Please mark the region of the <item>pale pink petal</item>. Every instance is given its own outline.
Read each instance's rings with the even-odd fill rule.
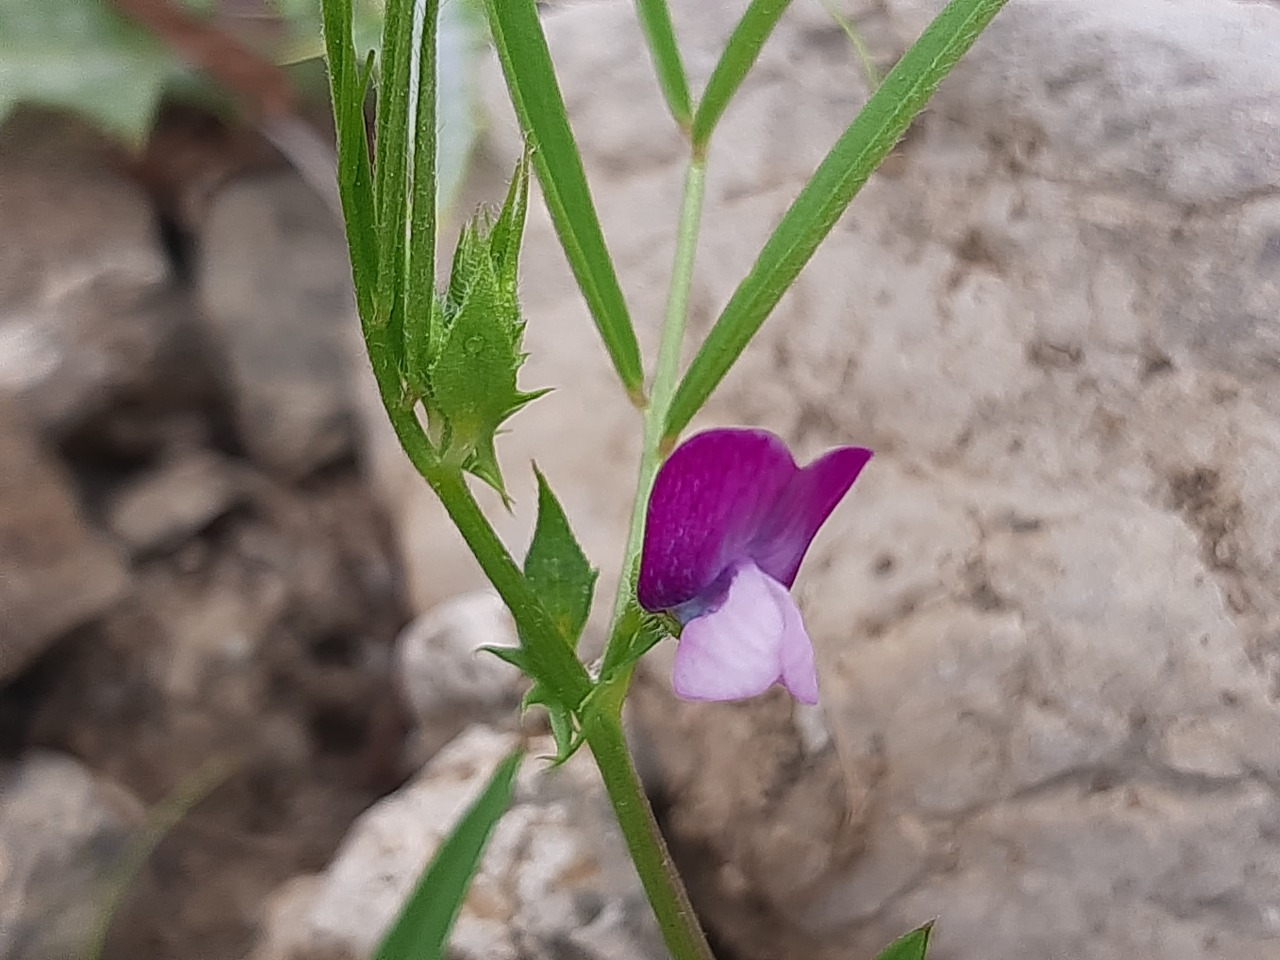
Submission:
[[[672,679],[675,694],[686,700],[717,701],[744,699],[762,693],[781,678],[783,672],[782,651],[788,628],[785,608],[780,604],[777,591],[787,591],[750,563],[738,569],[720,606],[691,620],[683,629],[676,653]]]
[[[782,640],[780,649],[781,683],[799,702],[815,705],[818,701],[818,682],[813,648],[800,612],[787,588],[765,575],[767,582],[783,616]]]

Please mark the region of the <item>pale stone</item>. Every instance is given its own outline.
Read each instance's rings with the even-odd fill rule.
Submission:
[[[107,524],[111,531],[133,550],[142,553],[175,547],[226,513],[245,492],[233,466],[221,457],[206,452],[194,452],[175,459],[142,476],[115,495],[108,509]]]
[[[42,431],[60,435],[75,430],[126,392],[153,377],[176,323],[163,291],[171,276],[154,215],[144,191],[110,164],[100,139],[74,120],[33,113],[15,115],[0,134],[0,222],[6,225],[6,242],[0,245],[0,392],[17,396],[29,420]]]
[[[96,777],[73,758],[53,753],[33,752],[0,768],[0,956],[8,960],[43,960],[47,958],[80,956],[87,950],[112,891],[110,882],[139,839],[145,813],[140,802],[121,787]]]
[[[466,726],[480,722],[499,725],[516,725],[520,700],[529,683],[520,671],[482,647],[516,648],[519,644],[513,621],[499,596],[487,591],[478,591],[449,600],[408,625],[396,640],[395,657],[398,682],[417,723],[414,752],[418,761],[425,761]]]

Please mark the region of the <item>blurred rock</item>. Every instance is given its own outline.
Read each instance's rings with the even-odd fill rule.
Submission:
[[[107,165],[99,139],[73,122],[45,117],[37,130],[30,122],[9,124],[0,138],[0,223],[21,227],[20,239],[0,244],[0,391],[17,395],[34,425],[58,435],[68,433],[152,376],[173,325],[164,295],[170,272],[150,205],[141,190]]]
[[[581,753],[560,768],[548,771],[538,760],[527,760],[519,776],[516,801],[497,826],[453,933],[449,955],[460,960],[554,960],[568,956],[589,960],[659,960],[667,955],[589,758]],[[369,810],[355,825],[335,860],[320,877],[300,878],[283,887],[271,905],[262,940],[251,960],[361,960],[369,956],[443,837],[483,787],[497,765],[520,739],[477,725],[464,732],[434,758],[415,781]],[[551,741],[542,738],[529,744],[529,757],[553,753]]]
[[[115,494],[108,508],[107,523],[110,530],[134,552],[147,553],[177,546],[231,509],[244,492],[234,465],[218,455],[200,451],[179,457],[148,472]]]
[[[351,290],[351,275],[343,230],[322,202],[295,176],[278,174],[241,179],[228,184],[214,197],[200,243],[198,278],[201,302],[226,366],[224,372],[241,438],[254,460],[289,477],[303,476],[351,451],[352,438],[347,363],[343,338],[358,326]]]
[[[149,799],[169,795],[213,756],[231,759],[236,769],[156,850],[153,872],[139,878],[113,927],[109,955],[118,957],[191,956],[216,960],[243,958],[253,939],[263,898],[287,878],[327,863],[356,815],[403,780],[404,725],[391,674],[392,642],[405,619],[395,595],[378,518],[356,478],[330,475],[311,482],[305,492],[273,483],[242,462],[235,464],[245,503],[173,549],[137,557],[129,596],[63,642],[0,701],[0,720],[14,719],[14,736],[28,743],[56,744]]]
[[[804,460],[837,443],[866,443],[880,454],[816,543],[796,588],[819,654],[823,724],[776,695],[734,706],[676,705],[668,691],[661,646],[634,713],[650,734],[648,767],[702,910],[727,949],[743,959],[867,957],[905,929],[940,914],[936,948],[944,957],[1247,960],[1274,955],[1280,927],[1273,891],[1280,876],[1275,732],[1280,722],[1280,346],[1280,152],[1280,9],[1197,0],[1045,0],[1007,7],[833,232],[696,423],[750,423],[778,431]],[[709,328],[781,215],[865,98],[861,66],[838,25],[819,8],[792,5],[725,117],[710,148],[704,233],[691,295],[690,350]],[[635,473],[637,417],[615,382],[543,209],[531,207],[522,289],[531,357],[521,381],[558,389],[520,413],[498,445],[519,507],[498,524],[507,543],[526,543],[536,500],[520,465],[538,459],[611,592]],[[557,8],[544,21],[605,230],[649,355],[662,312],[687,148],[669,120],[630,4],[605,2]],[[415,604],[474,570],[429,492],[388,454],[385,487],[400,516]],[[895,0],[850,5],[879,60],[892,63],[941,2]],[[723,6],[688,4],[674,12],[695,88],[733,25]],[[495,123],[490,149],[514,158],[521,142],[512,121]],[[490,106],[507,111],[497,68],[489,76]]]
[[[0,957],[4,960],[42,960],[83,956],[111,890],[109,881],[142,827],[143,809],[139,801],[115,784],[98,778],[71,757],[36,751],[0,768]]]
[[[129,581],[119,554],[87,524],[65,473],[40,447],[12,402],[0,399],[0,682],[13,677],[62,635],[104,611],[123,594]]]
[[[482,723],[498,726],[518,726],[518,705],[528,682],[516,668],[479,648],[486,646],[515,647],[519,642],[509,613],[497,594],[479,590],[445,602],[408,625],[397,640],[395,656],[398,680],[418,724],[413,754],[422,763],[469,724]]]

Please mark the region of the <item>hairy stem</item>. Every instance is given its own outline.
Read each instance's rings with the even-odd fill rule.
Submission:
[[[385,388],[383,394],[384,405],[403,448],[411,462],[439,498],[490,582],[509,609],[524,638],[524,648],[560,701],[572,708],[580,706],[592,689],[590,677],[581,663],[565,643],[539,598],[497,535],[472,494],[460,469],[440,460],[413,411],[402,407]]]

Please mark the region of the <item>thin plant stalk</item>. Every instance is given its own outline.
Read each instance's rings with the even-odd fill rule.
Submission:
[[[634,768],[624,738],[620,718],[622,704],[631,675],[629,668],[608,683],[601,693],[608,701],[584,720],[584,736],[593,753],[617,819],[673,960],[714,960]],[[694,155],[686,173],[671,280],[660,345],[645,420],[639,476],[606,660],[631,638],[619,634],[618,626],[634,592],[633,584],[638,569],[647,504],[657,470],[667,451],[663,445],[663,429],[676,385],[704,195],[705,159]]]
[[[706,164],[703,156],[693,156],[690,161],[685,178],[672,272],[658,356],[645,415],[641,457],[622,569],[610,633],[616,632],[622,614],[634,593],[633,587],[639,564],[645,515],[656,472],[673,442],[663,445],[663,431],[669,408],[676,389],[704,197]],[[611,645],[620,639],[611,636]]]

